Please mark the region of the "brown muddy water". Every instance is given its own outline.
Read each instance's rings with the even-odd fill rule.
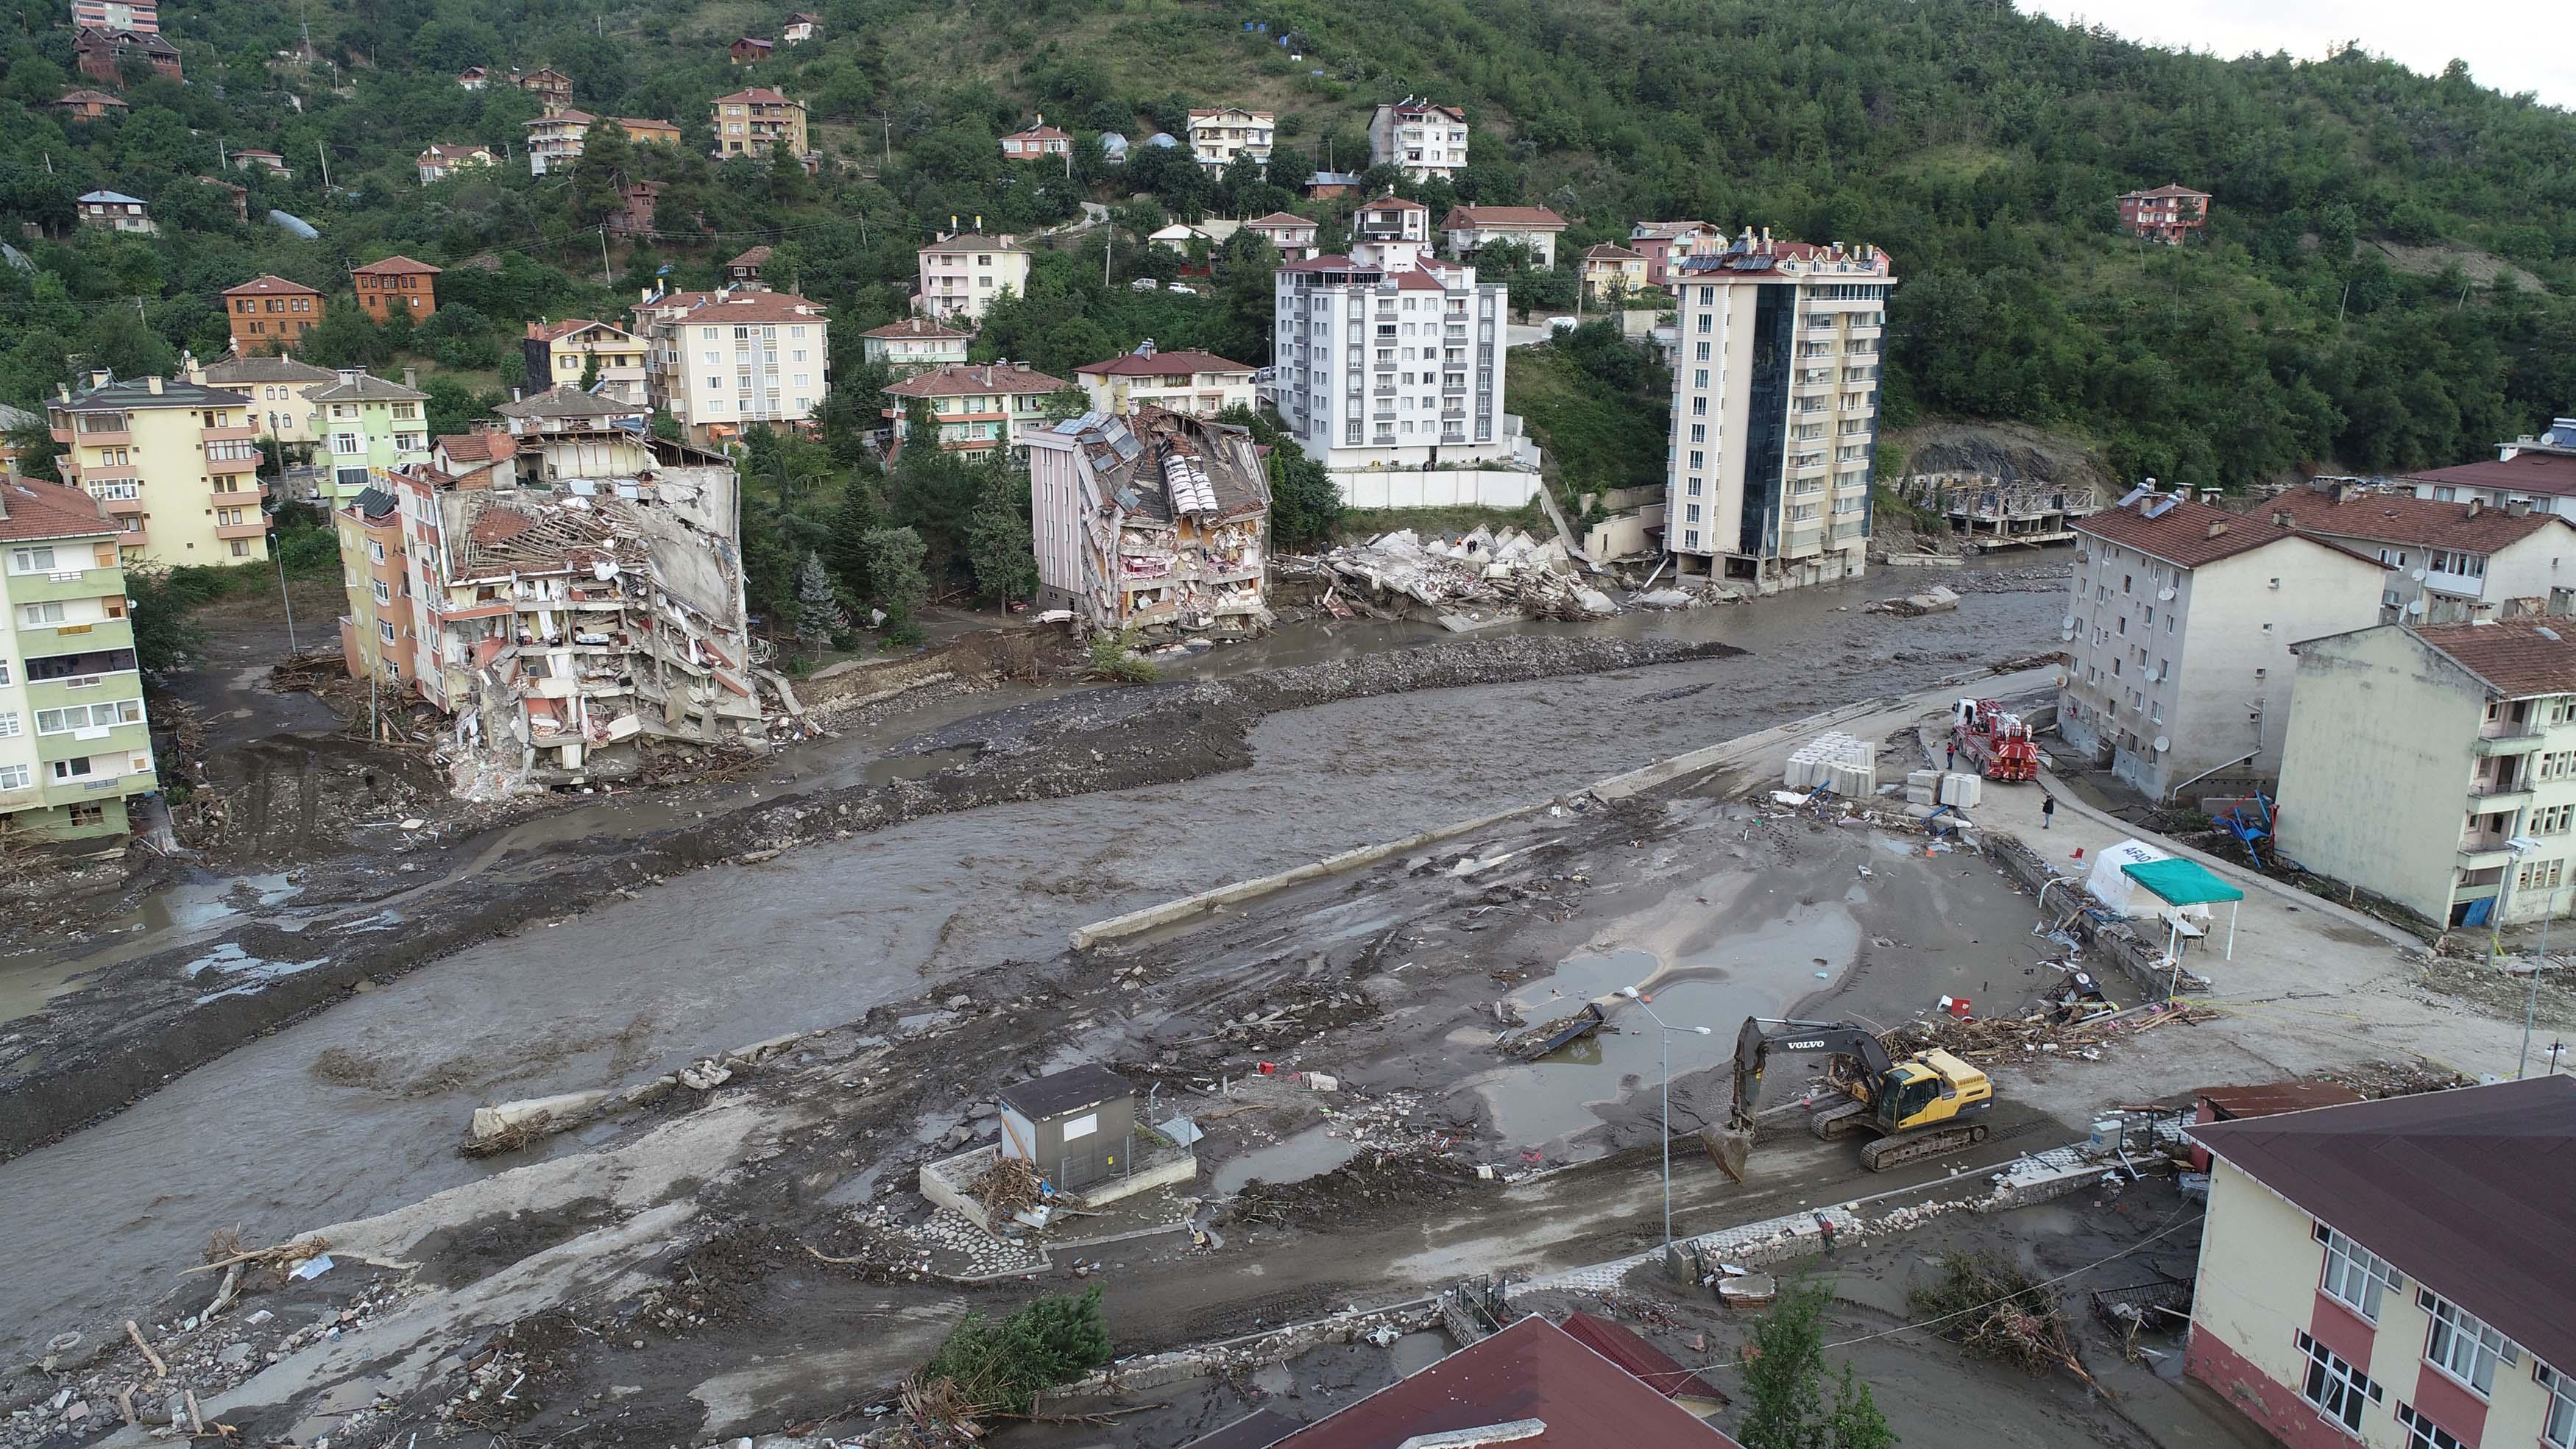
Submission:
[[[474,1104],[634,1080],[707,1052],[837,1022],[1006,960],[1055,956],[1075,925],[1573,787],[1653,760],[1870,696],[1905,692],[1983,662],[2054,646],[2063,581],[1965,595],[1956,613],[1905,621],[1858,612],[1862,602],[1952,577],[1913,569],[1748,605],[1531,629],[1727,640],[1751,655],[1603,675],[1355,700],[1271,717],[1255,729],[1253,768],[1181,784],[981,810],[803,848],[751,869],[703,872],[438,962],[224,1056],[97,1126],[0,1166],[12,1231],[0,1237],[0,1312],[15,1331],[0,1342],[35,1343],[162,1293],[215,1229],[240,1224],[252,1243],[383,1210],[498,1170],[455,1151]],[[886,739],[837,739],[779,764],[805,781],[741,787],[717,802],[613,801],[533,821],[477,862],[505,874],[510,845],[669,823],[669,815],[886,768]],[[1303,627],[1182,665],[1175,673],[1230,672],[1432,641],[1420,625],[1359,623]],[[230,888],[194,892],[113,943],[120,956],[189,939]],[[904,722],[923,729],[961,712],[951,706]],[[1033,697],[1010,692],[974,702],[987,709]]]

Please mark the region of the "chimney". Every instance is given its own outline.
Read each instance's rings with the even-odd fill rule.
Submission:
[[[2274,526],[2285,529],[2292,529],[2295,525],[2295,518],[2289,511],[2282,509],[2275,509],[2271,515],[2271,521]]]
[[[980,214],[976,214],[973,219],[974,221],[974,230],[977,234],[981,234],[983,230],[983,219]]]
[[[103,388],[112,384],[115,379],[112,370],[101,368],[92,370],[90,374],[90,386],[94,389]]]
[[[2229,526],[2225,521],[2213,521],[2207,526],[2206,537],[2215,540],[2228,532]]]
[[[2200,490],[2201,500],[2204,504],[2211,505],[2215,504],[2221,492],[2217,487],[2205,487]]]
[[[412,366],[406,366],[403,370],[404,385],[408,388],[417,389],[418,382],[417,375],[417,368]]]
[[[2470,500],[2463,516],[2472,519],[2478,516],[2481,511],[2483,504],[2482,498],[2474,496]]]
[[[339,369],[338,374],[340,385],[355,385],[360,375],[360,371],[353,369]]]
[[[512,403],[516,404],[522,401],[522,388],[513,386],[510,390],[511,398]]]
[[[2518,518],[2528,516],[2532,506],[2530,500],[2524,499],[2512,499],[2505,505],[2509,517]]]
[[[158,396],[164,394],[164,379],[158,375],[152,375],[146,379],[147,390],[151,395]]]

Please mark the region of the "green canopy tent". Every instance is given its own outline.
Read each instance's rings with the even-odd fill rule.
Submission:
[[[2196,863],[2185,859],[2172,858],[2124,864],[2120,869],[2127,878],[2170,907],[2230,903],[2229,931],[2225,945],[2226,958],[2231,960],[2238,905],[2244,898],[2244,891]],[[2178,982],[2180,929],[2179,910],[2167,914],[2169,929],[2168,954],[2175,962]]]

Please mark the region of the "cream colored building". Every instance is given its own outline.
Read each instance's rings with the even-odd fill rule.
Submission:
[[[1195,159],[1206,169],[1220,170],[1242,155],[1266,164],[1271,153],[1275,128],[1274,113],[1233,107],[1190,110],[1188,121],[1188,138]]]
[[[1253,408],[1256,402],[1252,366],[1200,351],[1158,352],[1149,340],[1130,353],[1076,368],[1077,376],[1090,401],[1092,411],[1110,415],[1131,415],[1142,407],[1151,406],[1211,419],[1229,407]]]
[[[1469,130],[1462,109],[1410,98],[1396,104],[1376,106],[1370,123],[1371,165],[1396,165],[1413,181],[1454,180],[1467,161]]]
[[[1885,254],[1871,246],[1820,246],[1775,239],[1748,229],[1724,252],[1689,258],[1674,272],[1677,326],[1665,541],[1678,575],[1747,581],[1763,592],[1859,577],[1866,569],[1886,298],[1896,283]]]
[[[595,359],[601,389],[621,401],[640,404],[647,401],[647,345],[643,338],[612,324],[580,317],[551,323],[527,322],[522,341],[526,391],[534,394],[557,386],[578,385]]]
[[[52,437],[67,450],[57,464],[65,481],[91,495],[119,525],[117,542],[125,564],[231,566],[267,560],[263,486],[258,478],[260,422],[253,401],[242,393],[156,376],[123,382],[100,370],[78,394],[64,387],[47,408]]]
[[[918,251],[919,290],[918,305],[924,315],[939,320],[979,320],[994,299],[1006,292],[1025,296],[1031,256],[1016,246],[1010,235],[988,236],[975,233],[959,233],[945,236]]]
[[[2078,542],[2061,636],[2068,660],[2058,700],[2061,738],[2152,799],[2227,793],[2280,776],[2294,680],[2293,643],[2375,624],[2379,613],[2382,570],[2376,560],[2254,517],[2142,488],[2094,515],[2069,521]]]
[[[937,367],[966,363],[971,334],[922,318],[904,318],[861,334],[864,361],[885,365],[892,377],[899,380]]]
[[[2565,615],[2576,609],[2576,521],[2520,501],[2492,507],[2482,499],[2439,501],[2363,487],[2354,479],[2320,480],[2277,496],[2261,509],[2273,521],[2378,558],[2385,568],[2382,621],[2438,625],[2528,614]]]
[[[786,144],[791,155],[802,161],[810,152],[806,106],[771,88],[755,87],[717,98],[711,105],[711,123],[717,139],[715,154],[720,158],[745,154],[765,160],[777,144]]]
[[[2576,1316],[2576,1242],[2564,1231],[2576,1190],[2576,1079],[2558,1075],[2199,1125],[2189,1132],[2212,1156],[2184,1371],[2278,1442],[2300,1449],[2565,1449],[2576,1441]]]
[[[2562,620],[2528,619],[2430,628],[2384,625],[2300,642],[2281,773],[2280,851],[2313,872],[2387,898],[2440,925],[2485,925],[2500,909],[2507,921],[2523,922],[2576,911],[2576,672],[2576,632]]]
[[[1025,435],[1051,425],[1045,409],[1048,397],[1067,385],[1062,380],[1008,361],[988,364],[942,366],[896,382],[883,390],[890,404],[885,410],[900,446],[912,438],[906,407],[916,401],[927,404],[934,422],[941,450],[974,453],[1005,449],[1016,459],[1026,456]]]
[[[309,445],[321,441],[320,410],[304,395],[308,389],[336,381],[337,373],[281,355],[243,356],[236,352],[206,365],[183,357],[182,368],[189,381],[242,394],[251,400],[261,435],[289,445]]]
[[[827,310],[798,294],[758,289],[730,289],[716,292],[647,294],[635,309],[636,334],[647,341],[648,394],[651,406],[670,412],[698,443],[735,437],[748,425],[805,426],[814,419],[830,388]]]

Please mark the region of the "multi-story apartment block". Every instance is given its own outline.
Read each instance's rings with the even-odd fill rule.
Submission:
[[[487,148],[477,145],[454,145],[439,143],[428,147],[415,160],[420,185],[426,186],[472,168],[487,168],[496,164],[496,159]]]
[[[1072,146],[1072,137],[1065,131],[1045,124],[1041,114],[1030,128],[1001,137],[998,144],[1000,155],[1007,160],[1034,160],[1068,155]]]
[[[2321,480],[2277,497],[2262,510],[2274,522],[2378,558],[2386,570],[2381,621],[2440,625],[2522,615],[2567,615],[2576,609],[2576,521],[2517,502],[2494,508],[2477,497],[2463,502],[2438,502],[2403,493],[2372,491],[2349,479]]]
[[[649,400],[646,339],[612,324],[577,317],[553,323],[528,322],[525,326],[522,344],[526,383],[532,389],[580,383],[595,361],[598,389],[627,403],[646,404]]]
[[[2211,194],[2172,184],[2152,190],[2124,193],[2117,199],[2122,227],[2139,236],[2171,245],[2179,245],[2188,235],[2205,227]]]
[[[549,102],[540,116],[523,123],[528,130],[528,156],[532,176],[567,169],[582,156],[588,132],[603,123],[616,125],[632,143],[678,145],[681,138],[677,125],[666,120],[618,117],[603,118],[564,105]]]
[[[127,800],[158,790],[128,611],[119,526],[83,491],[54,484],[0,474],[0,679],[0,833],[51,839],[117,835],[128,830]]]
[[[1028,447],[1033,537],[1041,581],[1040,606],[1070,608],[1090,628],[1116,632],[1132,627],[1153,636],[1175,632],[1238,636],[1257,633],[1271,621],[1264,599],[1269,490],[1267,472],[1247,430],[1149,406],[1130,417],[1084,416],[1032,431]]]
[[[1354,257],[1376,262],[1392,270],[1418,264],[1435,253],[1429,207],[1388,193],[1359,206],[1350,219],[1350,234]]]
[[[1885,254],[1870,246],[1821,246],[1778,240],[1748,229],[1725,251],[1688,257],[1674,271],[1677,323],[1665,538],[1679,575],[1695,573],[1753,582],[1762,592],[1858,577],[1865,571],[1886,298],[1895,283]]]
[[[827,309],[799,295],[762,289],[726,289],[710,293],[689,292],[650,294],[634,309],[635,333],[646,341],[648,401],[656,408],[670,412],[699,443],[734,437],[753,423],[798,427],[810,425],[830,389]]]
[[[326,309],[322,292],[274,275],[262,275],[222,293],[235,352],[245,355],[291,352],[305,333],[320,322]]]
[[[1632,225],[1630,247],[1646,259],[1646,282],[1651,287],[1668,288],[1671,282],[1673,263],[1699,249],[1714,249],[1723,244],[1725,234],[1719,229],[1703,221],[1686,220],[1670,222],[1639,222]]]
[[[919,249],[919,310],[934,319],[980,319],[991,302],[1006,292],[1025,296],[1030,262],[1029,254],[1015,245],[1011,235],[987,236],[976,233],[953,233]]]
[[[2389,624],[2304,641],[2294,646],[2296,672],[2281,769],[2281,797],[2298,802],[2278,821],[2279,848],[2312,872],[2382,895],[2440,926],[2487,925],[2497,916],[2523,922],[2576,909],[2576,732],[2576,632],[2561,621],[2526,618],[2431,628]]]
[[[1334,469],[1460,464],[1509,454],[1511,446],[1503,422],[1503,328],[1507,289],[1500,283],[1478,283],[1473,267],[1432,262],[1396,219],[1382,225],[1390,240],[1356,244],[1350,256],[1328,255],[1281,265],[1275,275],[1274,393],[1281,416],[1309,456]],[[1357,220],[1358,235],[1368,236],[1375,204]]]
[[[1252,367],[1202,351],[1159,352],[1149,339],[1131,352],[1076,368],[1077,376],[1087,394],[1093,411],[1108,415],[1128,415],[1150,406],[1210,419],[1230,407],[1252,408],[1256,401]]]
[[[1263,237],[1287,260],[1309,259],[1318,254],[1319,223],[1291,213],[1276,212],[1243,224],[1245,229]]]
[[[263,562],[267,557],[257,409],[244,394],[156,376],[122,382],[104,370],[90,373],[83,391],[63,387],[47,409],[51,435],[66,450],[56,464],[64,480],[101,504],[118,526],[117,543],[128,563],[219,566]]]
[[[2498,458],[2407,474],[2398,480],[2420,497],[2444,502],[2478,500],[2493,508],[2523,502],[2534,509],[2576,518],[2576,418],[2558,418],[2540,437],[2525,436],[2498,446]]]
[[[2559,1231],[2576,1190],[2576,1080],[2553,1074],[2480,1086],[2314,1108],[2189,1128],[2212,1160],[2184,1370],[2280,1444],[2307,1449],[2568,1449],[2576,1435],[2576,1251]]]
[[[1187,119],[1188,139],[1194,157],[1204,169],[1220,170],[1241,155],[1266,164],[1272,151],[1275,122],[1274,113],[1233,107],[1191,110]]]
[[[2371,625],[2378,619],[2383,570],[2377,560],[2262,519],[2142,488],[2093,516],[2068,520],[2078,543],[2062,636],[2067,657],[2058,708],[2060,735],[2140,791],[2159,801],[2200,779],[2212,782],[2208,794],[2279,777],[2292,698],[2294,642]]]
[[[335,382],[338,373],[277,354],[244,355],[236,352],[207,365],[183,357],[182,372],[190,382],[238,393],[249,399],[259,435],[290,445],[309,445],[321,441],[320,410],[306,395],[313,388]]]
[[[1497,243],[1516,243],[1529,249],[1541,269],[1554,269],[1556,239],[1567,227],[1565,220],[1551,209],[1543,206],[1460,206],[1453,207],[1439,225],[1451,256],[1465,259],[1484,246]]]
[[[151,34],[158,34],[157,0],[72,0],[72,22],[75,28],[91,28]]]
[[[344,660],[351,674],[454,715],[459,784],[498,791],[628,777],[643,766],[642,739],[684,744],[758,740],[763,721],[735,535],[737,474],[725,456],[618,428],[521,436],[479,434],[512,468],[482,467],[469,485],[433,467],[400,468],[335,511],[351,613],[341,620]]]
[[[435,279],[444,269],[399,255],[352,268],[352,277],[357,303],[371,318],[381,324],[397,313],[409,316],[416,323],[428,320],[436,311]]]
[[[922,318],[904,318],[862,334],[863,360],[885,366],[893,378],[900,379],[942,366],[965,364],[971,334]]]
[[[938,447],[946,451],[979,452],[1007,449],[1014,459],[1026,457],[1026,434],[1052,424],[1044,409],[1048,396],[1068,385],[1062,380],[1008,361],[988,364],[943,366],[913,375],[884,389],[890,403],[883,413],[890,421],[899,447],[911,438],[906,405],[916,400],[928,404],[936,425]]]
[[[80,225],[101,227],[116,231],[149,234],[157,230],[144,200],[121,193],[105,190],[95,190],[79,195],[76,204],[76,214]]]
[[[333,382],[309,389],[304,395],[320,414],[331,474],[327,492],[330,503],[344,502],[392,469],[428,462],[430,445],[425,406],[428,396],[413,386],[417,375],[407,368],[403,384],[377,378],[359,369],[342,369]]]
[[[711,104],[710,123],[716,137],[715,155],[720,159],[741,154],[766,160],[779,144],[801,162],[811,153],[806,106],[769,87],[754,87],[716,98]]]
[[[1372,165],[1396,165],[1413,181],[1454,180],[1467,161],[1469,128],[1462,109],[1434,104],[1408,97],[1401,102],[1376,106],[1369,127]]]

